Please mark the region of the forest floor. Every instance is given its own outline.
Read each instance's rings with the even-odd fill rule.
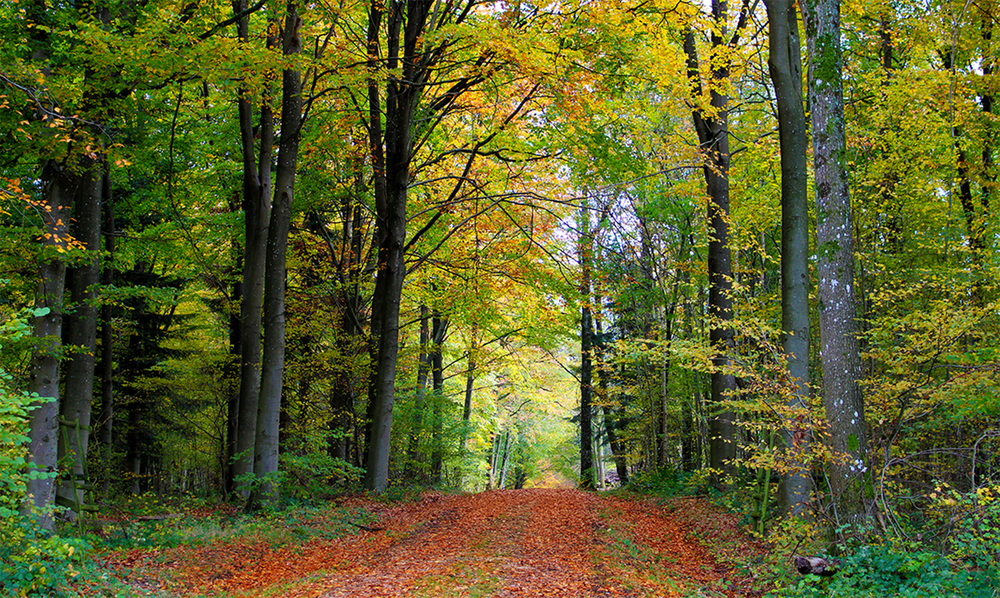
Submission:
[[[408,502],[386,503],[359,496],[341,499],[339,507],[360,508],[371,517],[360,524],[348,522],[351,532],[335,537],[313,537],[302,542],[231,538],[161,549],[151,548],[111,552],[103,556],[104,567],[125,579],[134,594],[161,597],[227,596],[242,597],[505,597],[540,596],[591,597],[753,597],[763,595],[747,565],[761,558],[765,548],[747,538],[734,518],[699,498],[660,500],[583,492],[571,489],[525,489],[461,495],[426,493]]]

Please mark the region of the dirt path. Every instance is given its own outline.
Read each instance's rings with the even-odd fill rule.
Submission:
[[[455,496],[431,495],[411,503],[380,508],[378,531],[272,549],[262,545],[222,551],[209,546],[196,549],[201,553],[180,555],[174,560],[160,558],[161,567],[174,567],[163,596],[271,596],[325,598],[368,597],[492,597],[551,596],[580,597],[759,596],[728,568],[720,564],[696,536],[705,534],[691,521],[723,522],[723,514],[692,514],[690,509],[710,509],[703,502],[671,503],[664,508],[650,501],[632,501],[568,489],[530,489]]]

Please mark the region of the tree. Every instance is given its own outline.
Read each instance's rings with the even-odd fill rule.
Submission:
[[[809,0],[803,6],[809,54],[809,81],[817,214],[816,237],[823,398],[829,429],[831,450],[839,457],[829,464],[829,478],[839,522],[859,523],[865,511],[861,493],[861,479],[866,470],[867,428],[863,399],[859,383],[861,376],[856,317],[853,228],[845,162],[845,133],[839,0]]]
[[[367,33],[369,78],[367,123],[373,171],[376,218],[377,269],[371,321],[372,346],[371,351],[375,365],[371,383],[368,416],[366,487],[379,493],[388,485],[388,470],[399,337],[399,313],[403,282],[406,272],[405,261],[408,188],[411,184],[413,155],[445,116],[455,109],[458,99],[486,79],[496,56],[487,48],[476,49],[480,53],[470,58],[455,54],[461,50],[454,37],[431,35],[439,30],[462,25],[475,14],[473,1],[437,5],[431,0],[391,0],[385,9],[378,3],[371,3]],[[381,42],[383,20],[386,16],[384,57]],[[379,75],[388,74],[383,98]],[[478,147],[471,154],[470,161],[477,155]]]
[[[261,484],[251,495],[248,505],[252,507],[259,501],[274,501],[277,491],[271,478],[278,472],[279,424],[285,362],[285,328],[286,258],[301,131],[303,102],[301,76],[298,67],[293,64],[285,67],[282,75],[281,128],[271,216],[268,231],[263,305],[264,340],[262,357],[261,382],[254,453],[254,475]],[[300,29],[302,25],[295,0],[287,2],[282,32],[282,48],[284,57],[293,59],[301,50]]]
[[[802,97],[802,76],[798,21],[795,3],[788,0],[767,0],[769,31],[769,68],[777,102],[781,157],[782,207],[782,238],[781,257],[782,279],[782,347],[786,357],[790,384],[793,389],[787,405],[792,410],[784,431],[785,446],[791,455],[790,471],[785,475],[782,499],[795,515],[802,512],[810,492],[810,477],[801,457],[807,449],[807,431],[802,418],[809,397],[810,325],[809,300],[809,224],[807,182],[807,148],[806,123]]]
[[[270,89],[263,94],[265,101],[260,102],[259,131],[259,156],[254,158],[255,140],[253,113],[249,89],[240,87],[237,100],[242,164],[242,207],[244,215],[244,232],[240,297],[239,362],[240,380],[237,404],[230,409],[230,418],[236,417],[235,425],[230,425],[236,436],[229,441],[232,447],[233,477],[238,478],[252,473],[261,383],[261,323],[268,231],[271,214],[272,171],[271,167],[274,141],[274,126],[273,113],[269,99]],[[249,45],[249,16],[245,16],[236,22],[237,36],[243,46]],[[246,0],[236,0],[233,4],[233,11],[237,16],[246,10]],[[278,45],[277,36],[269,34],[266,41],[269,48]]]
[[[593,251],[588,203],[584,199],[580,209],[580,221],[578,258],[580,262],[581,274],[581,281],[579,290],[581,310],[581,333],[580,408],[580,486],[584,489],[594,489],[593,431],[592,426],[593,404],[593,336],[591,294],[591,263]]]
[[[689,26],[685,32],[684,49],[687,59],[687,72],[696,106],[707,86],[711,107],[696,109],[692,113],[700,147],[704,157],[704,173],[708,195],[708,216],[710,232],[708,254],[710,342],[715,355],[711,384],[711,400],[714,413],[710,421],[710,466],[722,474],[733,473],[736,454],[736,413],[722,404],[736,391],[736,381],[729,369],[729,355],[735,348],[734,331],[730,323],[733,317],[732,276],[732,254],[729,237],[730,187],[729,178],[730,160],[728,114],[730,99],[725,91],[725,84],[730,75],[730,53],[738,44],[749,15],[749,3],[743,3],[738,22],[731,36],[728,31],[728,1],[713,0],[711,5],[712,23],[710,69],[711,79],[707,84],[703,84],[693,28]]]

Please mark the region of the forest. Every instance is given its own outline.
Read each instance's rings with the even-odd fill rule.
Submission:
[[[999,193],[1000,4],[990,0],[315,0],[6,0],[0,7],[0,589],[13,595],[128,595],[78,587],[113,545],[114,518],[160,523],[195,507],[244,522],[323,504],[352,505],[354,532],[373,533],[385,501],[494,491],[565,487],[588,506],[603,496],[660,497],[682,511],[698,496],[738,519],[741,532],[766,546],[753,591],[719,590],[719,596],[999,596],[1000,582],[1000,256],[994,193]],[[613,503],[637,542],[661,532],[628,502]],[[792,558],[831,558],[837,576],[799,576]],[[570,509],[548,494],[527,494],[546,510]]]

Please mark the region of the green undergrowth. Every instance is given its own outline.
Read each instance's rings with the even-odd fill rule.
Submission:
[[[667,468],[665,469],[645,470],[636,472],[625,487],[617,492],[628,494],[632,493],[645,496],[653,496],[659,498],[670,498],[682,496],[707,495],[714,494],[709,484],[710,470],[702,470],[695,472],[685,472]]]
[[[1000,580],[997,569],[960,568],[937,552],[905,552],[885,546],[864,546],[841,558],[839,572],[831,577],[803,576],[768,594],[768,598],[826,598],[830,596],[849,598],[994,598],[1000,596]]]
[[[282,510],[267,509],[248,514],[227,503],[212,504],[196,499],[176,499],[164,500],[152,495],[144,495],[127,500],[105,510],[112,517],[95,520],[100,529],[82,532],[82,535],[96,551],[168,548],[181,545],[196,546],[218,542],[244,540],[260,541],[275,546],[303,542],[313,539],[338,537],[356,530],[356,525],[369,525],[375,518],[367,509],[359,507],[338,507],[335,503],[313,502],[293,504]]]
[[[134,550],[155,551],[180,547],[245,542],[266,544],[273,548],[301,544],[317,539],[328,539],[356,533],[359,525],[372,525],[375,521],[375,515],[362,506],[341,507],[334,502],[317,502],[289,504],[283,510],[263,510],[247,515],[229,503],[213,503],[191,497],[162,498],[149,494],[125,499],[106,505],[98,516],[83,521],[78,525],[63,525],[57,532],[44,538],[37,535],[22,553],[26,559],[34,559],[6,572],[0,581],[0,595],[47,597],[105,596],[124,597],[150,594],[132,571],[108,568],[107,563],[121,560],[118,556]]]

